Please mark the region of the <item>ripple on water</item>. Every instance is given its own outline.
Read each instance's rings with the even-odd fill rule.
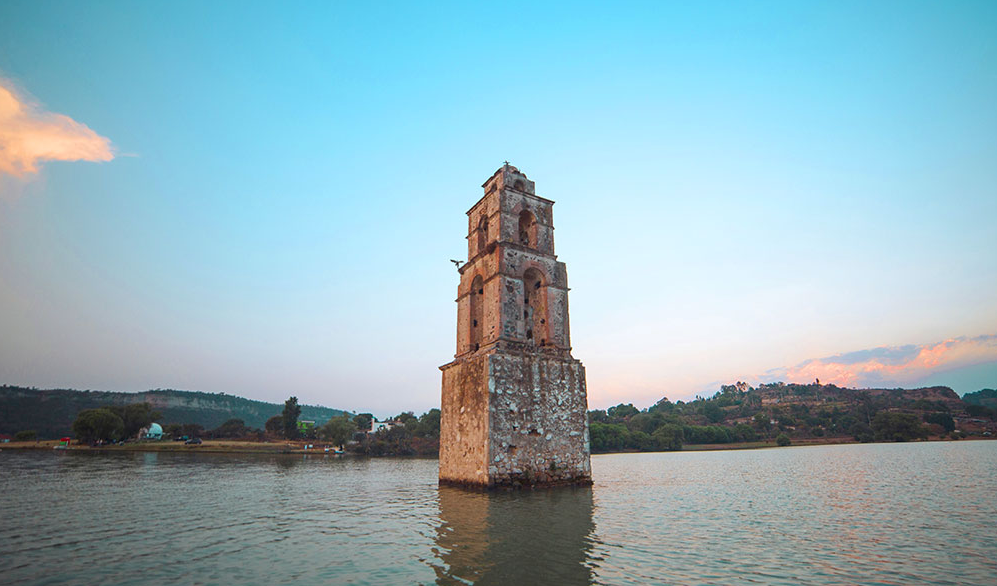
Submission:
[[[770,450],[594,456],[595,487],[522,493],[481,493],[436,487],[436,460],[194,454],[0,452],[0,575],[6,584],[126,584],[149,580],[164,584],[407,583],[680,584],[699,583],[812,584],[982,584],[997,583],[994,485],[997,480],[997,441],[790,448]]]

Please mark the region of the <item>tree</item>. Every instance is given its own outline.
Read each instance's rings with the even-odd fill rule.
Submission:
[[[607,414],[610,419],[617,421],[622,420],[639,413],[639,410],[631,404],[620,404],[614,407],[610,407],[607,411]]]
[[[117,415],[122,419],[123,425],[122,437],[129,438],[136,437],[142,428],[146,428],[153,422],[162,416],[159,412],[154,411],[150,403],[144,402],[142,403],[134,403],[122,406],[110,406],[106,408]]]
[[[283,415],[276,415],[269,418],[265,423],[264,429],[269,434],[276,436],[282,435],[283,431]]]
[[[997,410],[981,405],[973,404],[969,404],[965,406],[967,414],[973,417],[987,418],[994,419],[997,414]]]
[[[881,411],[873,418],[871,426],[877,440],[884,441],[908,441],[925,437],[926,431],[920,420],[914,415],[905,413]]]
[[[652,436],[657,443],[660,449],[675,451],[681,450],[684,438],[683,434],[683,430],[681,426],[676,424],[665,424],[656,429]]]
[[[621,424],[614,424],[592,423],[590,426],[590,443],[592,452],[602,452],[622,450],[626,447],[629,432],[625,425]]]
[[[416,453],[411,440],[412,438],[411,433],[403,426],[395,426],[388,429],[383,429],[378,431],[368,442],[364,450],[371,455],[375,456],[388,455],[412,455]]]
[[[124,423],[120,416],[105,407],[96,409],[89,409],[81,411],[72,425],[73,430],[79,440],[88,443],[113,440],[119,439],[124,431]]]
[[[215,429],[211,431],[211,436],[217,438],[235,438],[242,437],[248,434],[250,430],[246,426],[242,419],[233,418],[225,422]]]
[[[439,438],[440,432],[440,423],[441,413],[440,409],[434,408],[420,416],[419,420],[419,424],[416,431],[416,435],[420,437],[431,438]]]
[[[180,432],[181,436],[195,437],[199,437],[204,434],[204,429],[202,425],[193,423],[182,424]]]
[[[744,423],[739,423],[734,427],[733,432],[736,441],[750,442],[757,440],[757,435],[755,431],[751,426]]]
[[[665,396],[654,405],[650,407],[646,410],[650,413],[660,412],[667,413],[674,411],[675,405],[670,402]]]
[[[767,433],[771,427],[771,418],[767,413],[763,412],[758,412],[752,418],[756,429],[763,433]]]
[[[17,432],[14,436],[14,441],[33,441],[37,439],[37,432],[33,430],[23,430]]]
[[[404,412],[390,419],[401,422],[403,424],[407,424],[412,421],[417,421],[418,418],[415,416],[413,412],[409,411],[410,412]]]
[[[875,437],[871,428],[863,422],[857,422],[849,428],[849,433],[852,434],[855,440],[864,443],[868,443],[873,441]]]
[[[661,415],[658,414],[638,413],[631,417],[626,423],[627,427],[633,432],[639,431],[650,434],[653,433],[661,422]]]
[[[590,426],[593,423],[608,423],[608,416],[606,410],[589,410],[588,414]]]
[[[783,447],[788,446],[792,443],[788,435],[784,433],[781,433],[777,436],[776,441],[777,445]]]
[[[924,421],[930,424],[936,424],[941,426],[946,432],[952,432],[955,428],[955,423],[950,414],[939,412],[926,414],[924,417]]]
[[[285,406],[282,415],[282,421],[284,434],[287,439],[297,439],[299,435],[299,431],[297,425],[297,421],[301,411],[297,398],[293,395],[285,402]]]
[[[373,415],[369,413],[361,413],[353,417],[354,424],[356,423],[358,431],[363,432],[371,431],[372,427]]]
[[[710,423],[719,423],[724,417],[724,412],[716,402],[708,401],[703,404],[702,413]]]
[[[345,412],[342,416],[332,418],[325,424],[319,428],[318,433],[320,437],[336,445],[342,446],[356,434],[357,426]]]

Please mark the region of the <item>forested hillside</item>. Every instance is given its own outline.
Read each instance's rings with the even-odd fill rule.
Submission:
[[[171,390],[156,390],[132,393],[60,389],[44,390],[0,385],[0,433],[11,434],[24,430],[35,430],[40,438],[54,438],[71,434],[71,426],[79,411],[109,406],[118,406],[147,402],[163,416],[159,423],[197,424],[212,430],[230,419],[241,419],[248,427],[262,429],[267,419],[282,412],[284,405],[253,400],[226,394]],[[301,405],[300,420],[314,420],[320,425],[345,411],[320,406]]]
[[[628,403],[589,412],[592,452],[627,450],[653,451],[681,449],[684,444],[721,444],[778,439],[784,443],[799,439],[846,438],[862,441],[904,441],[932,437],[992,436],[997,430],[997,410],[984,404],[995,394],[991,389],[969,394],[966,402],[947,386],[912,389],[852,389],[815,383],[807,385],[776,383],[753,387],[741,382],[734,385],[725,385],[712,397],[673,403],[666,398],[642,411]]]

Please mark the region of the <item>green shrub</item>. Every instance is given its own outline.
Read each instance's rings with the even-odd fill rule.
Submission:
[[[78,440],[85,443],[91,443],[99,441],[110,441],[119,439],[124,431],[124,423],[121,417],[109,409],[101,408],[84,410],[79,413],[72,426]]]

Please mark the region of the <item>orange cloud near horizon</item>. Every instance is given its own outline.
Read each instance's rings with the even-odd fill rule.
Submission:
[[[64,115],[46,112],[20,98],[0,79],[0,174],[7,174],[17,177],[24,177],[38,172],[40,162],[48,160],[101,162],[112,160],[115,155],[109,139],[99,135],[88,127]]]
[[[904,348],[885,348],[811,360],[785,370],[785,380],[797,382],[810,381],[819,378],[822,382],[851,387],[870,386],[880,384],[902,384],[915,382],[935,372],[990,362],[997,361],[997,336],[982,336],[973,338],[955,338],[936,343]]]

